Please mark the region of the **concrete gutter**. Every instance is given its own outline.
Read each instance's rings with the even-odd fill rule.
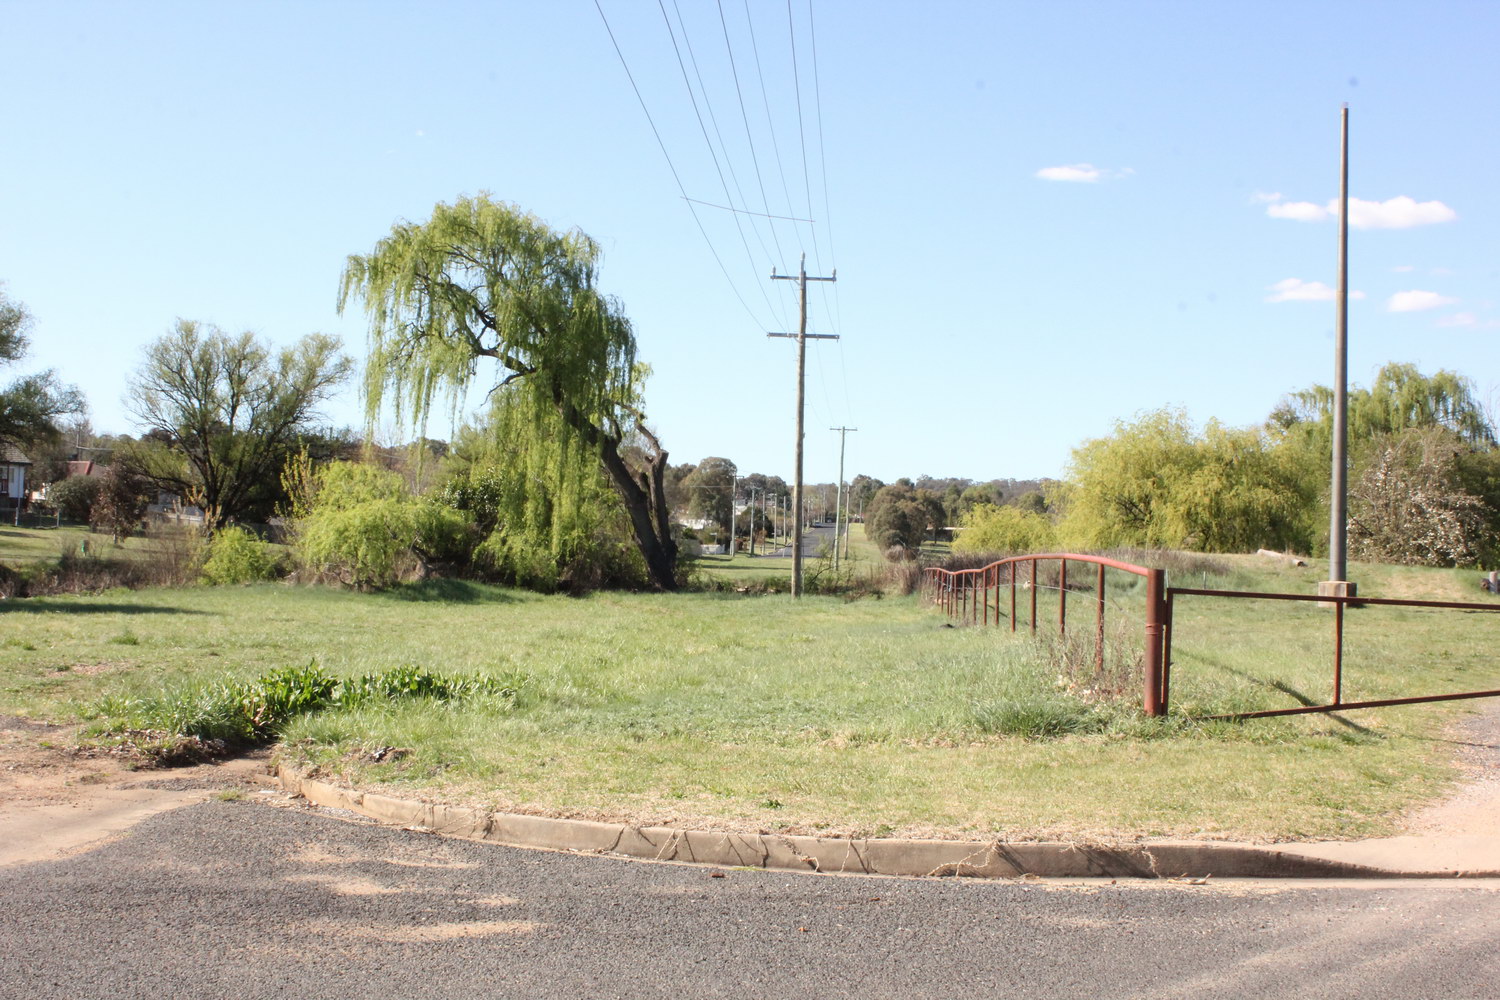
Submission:
[[[322,807],[351,811],[385,824],[513,846],[663,861],[815,872],[916,876],[1103,878],[1283,878],[1413,878],[1500,878],[1500,837],[1449,838],[1452,842],[1421,838],[1267,846],[1227,842],[1151,841],[1125,845],[1024,842],[822,838],[807,836],[700,831],[498,813],[364,792],[305,777],[297,770],[281,764],[277,774],[285,791]]]

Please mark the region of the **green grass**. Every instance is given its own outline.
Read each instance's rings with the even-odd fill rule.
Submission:
[[[284,755],[364,785],[505,809],[711,827],[879,835],[1346,837],[1388,833],[1399,810],[1440,792],[1450,773],[1443,727],[1473,706],[1449,704],[1233,725],[1146,722],[1131,711],[1091,706],[1057,688],[1055,666],[1029,639],[1002,628],[947,628],[941,615],[919,601],[751,598],[730,594],[547,596],[450,581],[373,595],[275,585],[145,591],[7,601],[0,610],[0,712],[76,721],[132,700],[184,697],[315,659],[331,676],[350,678],[410,663],[441,674],[491,677],[516,687],[514,698],[448,701],[376,700],[295,717],[282,731]],[[1306,608],[1296,626],[1241,603],[1219,615],[1185,603],[1177,609],[1176,705],[1266,705],[1290,700],[1277,684],[1315,694],[1330,615]],[[1369,609],[1352,613],[1347,675],[1356,693],[1500,686],[1483,653],[1500,618],[1415,612],[1391,629]],[[1362,593],[1378,597],[1373,581],[1425,595],[1471,598],[1466,574],[1359,567]],[[1318,570],[1275,570],[1246,559],[1216,586],[1308,590]],[[1133,593],[1122,586],[1107,610],[1113,621],[1128,622]],[[372,760],[381,746],[411,750]]]
[[[60,527],[17,527],[0,523],[0,564],[19,566],[40,562],[55,561],[65,553],[78,554],[86,541],[91,553],[98,556],[128,556],[137,554],[145,547],[145,540],[140,538],[127,539],[118,547],[109,535],[91,532],[87,527],[64,522]]]

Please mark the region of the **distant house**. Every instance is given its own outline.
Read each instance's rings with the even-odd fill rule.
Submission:
[[[34,464],[21,452],[12,445],[0,445],[0,510],[15,512],[24,502],[27,470]]]
[[[71,478],[76,476],[91,477],[103,476],[104,467],[91,460],[70,460],[68,464],[67,477]]]

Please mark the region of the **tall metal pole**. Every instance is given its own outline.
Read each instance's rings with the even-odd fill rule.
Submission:
[[[795,280],[799,287],[799,328],[795,336],[798,344],[797,365],[795,471],[791,508],[796,518],[796,525],[789,533],[793,549],[792,598],[800,598],[802,590],[802,555],[801,551],[802,517],[804,423],[806,341],[810,339],[838,339],[835,335],[808,335],[807,330],[807,281],[836,281],[836,270],[828,277],[809,277],[805,270],[805,253],[800,260],[798,276],[771,274],[772,280]],[[769,333],[768,336],[793,336],[785,333]]]
[[[1347,102],[1341,111],[1341,164],[1339,214],[1338,286],[1336,296],[1337,321],[1335,343],[1335,370],[1333,424],[1330,533],[1330,581],[1347,581],[1347,402],[1348,200],[1348,138],[1349,112]]]
[[[859,429],[841,426],[829,429],[839,432],[841,436],[839,468],[839,475],[836,496],[836,509],[833,568],[836,575],[839,569],[840,559],[839,549],[841,542],[841,533],[847,520],[843,507],[845,499],[844,486],[844,473],[845,449],[847,433]]]

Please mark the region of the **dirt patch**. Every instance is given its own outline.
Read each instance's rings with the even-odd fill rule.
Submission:
[[[0,865],[57,859],[113,838],[149,815],[203,800],[230,789],[241,791],[275,787],[267,771],[269,751],[166,771],[144,769],[140,755],[127,747],[79,747],[76,728],[10,716],[0,716]]]
[[[101,661],[87,664],[73,664],[69,666],[56,668],[54,673],[70,673],[88,676],[92,676],[130,667],[132,663],[125,661]]]
[[[1405,825],[1407,833],[1419,836],[1493,836],[1500,828],[1500,699],[1485,699],[1480,712],[1461,721],[1447,740],[1453,744],[1456,761],[1461,773],[1459,783],[1450,795],[1417,811],[1407,818]]]

